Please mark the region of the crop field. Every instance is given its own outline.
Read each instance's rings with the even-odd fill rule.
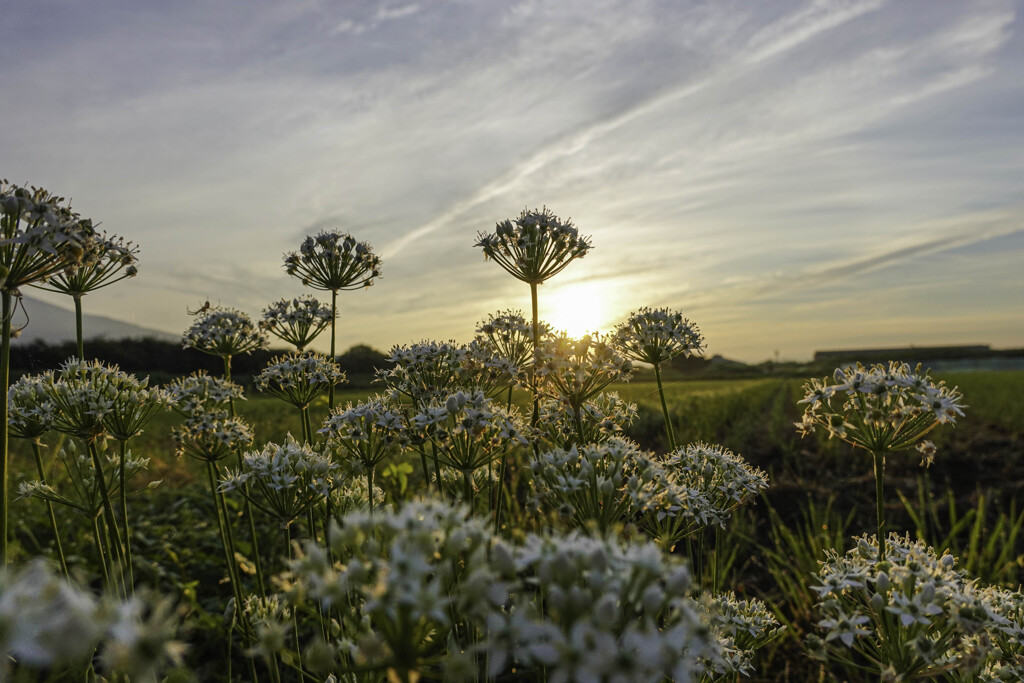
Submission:
[[[477,239],[484,256],[531,288],[531,319],[511,310],[488,316],[470,343],[424,341],[378,354],[376,386],[346,389],[335,346],[338,292],[369,286],[379,275],[380,257],[348,234],[321,231],[284,258],[285,273],[330,296],[330,306],[311,295],[272,302],[257,323],[240,310],[203,304],[182,336],[183,347],[215,359],[215,373],[159,370],[171,379],[160,386],[89,355],[82,331],[82,295],[135,274],[132,245],[100,234],[52,194],[2,183],[1,192],[0,377],[4,377],[0,503],[0,681],[238,681],[372,683],[551,681],[617,682],[1024,680],[1024,504],[1022,372],[971,372],[938,377],[902,362],[840,368],[830,377],[804,380],[770,375],[725,381],[681,380],[669,362],[703,354],[704,338],[678,310],[640,308],[609,332],[574,337],[541,324],[537,287],[590,249],[590,240],[546,210],[528,211]],[[58,366],[11,373],[11,323],[18,287],[36,285],[75,297],[75,354]],[[232,382],[232,363],[266,348],[269,333],[296,349],[261,362]],[[304,350],[330,328],[330,355]]]

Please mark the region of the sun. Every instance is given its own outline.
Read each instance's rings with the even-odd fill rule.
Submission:
[[[562,286],[541,287],[539,291],[539,315],[541,320],[549,324],[554,331],[565,332],[573,337],[580,337],[586,334],[601,330],[608,324],[609,312],[609,294],[601,284],[590,282],[578,282]]]

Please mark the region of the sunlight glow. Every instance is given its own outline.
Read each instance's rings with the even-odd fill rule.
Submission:
[[[578,337],[597,331],[608,331],[614,322],[611,318],[611,292],[609,283],[585,282],[578,282],[563,286],[541,287],[539,294],[540,318],[556,331],[563,331],[574,337]]]

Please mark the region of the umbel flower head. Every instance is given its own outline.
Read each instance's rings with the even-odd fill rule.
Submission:
[[[345,375],[337,364],[322,354],[308,353],[301,355],[277,356],[268,365],[255,379],[257,389],[268,392],[301,409],[306,407],[317,397],[327,392],[330,387],[346,380]]]
[[[10,434],[16,438],[33,439],[38,438],[51,429],[56,416],[56,408],[47,388],[53,381],[52,370],[36,376],[26,375],[13,383],[8,390],[8,419]]]
[[[286,342],[295,345],[300,352],[331,324],[332,318],[331,308],[323,304],[313,296],[306,295],[290,299],[281,299],[271,304],[263,311],[260,327]]]
[[[199,370],[188,376],[178,378],[164,387],[169,396],[172,408],[186,418],[209,412],[227,412],[228,405],[233,399],[245,400],[241,386],[221,378],[211,376],[204,370]]]
[[[509,310],[490,315],[477,326],[475,340],[478,344],[490,350],[494,356],[504,359],[510,364],[522,370],[528,367],[533,360],[532,324],[525,319],[520,311]],[[540,323],[539,335],[542,340],[550,334],[550,327],[545,323]]]
[[[343,407],[338,407],[324,422],[319,432],[327,436],[327,445],[347,459],[357,462],[365,469],[372,469],[388,455],[397,451],[408,439],[406,424],[401,412],[384,397],[376,396],[357,404],[349,403]]]
[[[836,437],[874,453],[880,453],[903,450],[912,446],[937,425],[955,422],[956,416],[963,416],[962,394],[955,388],[949,388],[941,381],[937,383],[919,366],[913,371],[907,363],[891,362],[887,365],[877,364],[867,368],[861,365],[837,369],[834,374],[834,384],[827,379],[809,381],[804,385],[805,397],[799,402],[807,405],[802,420],[795,425],[804,436],[820,427],[826,428],[830,437]],[[934,452],[934,446],[924,441],[918,448],[927,457]]]
[[[306,236],[299,251],[285,254],[284,266],[288,274],[298,277],[304,285],[324,291],[352,290],[372,286],[374,278],[380,277],[380,259],[366,242],[359,242],[349,234],[323,231],[315,236]]]
[[[15,187],[0,179],[0,290],[15,292],[19,287],[40,281],[72,265],[80,262],[84,254],[84,245],[94,234],[92,223],[72,211],[64,199],[39,188]]]
[[[92,234],[83,241],[83,253],[80,260],[67,266],[34,287],[75,296],[79,296],[122,280],[137,275],[138,248],[130,242],[125,242],[122,237]]]
[[[621,399],[617,392],[603,392],[582,405],[580,413],[582,436],[578,435],[578,427],[574,422],[574,415],[570,407],[556,399],[546,399],[540,403],[539,410],[538,429],[543,440],[555,448],[567,448],[575,442],[593,445],[603,443],[614,437],[622,435],[624,428],[628,427],[636,418],[638,410],[637,405]]]
[[[73,358],[63,364],[57,374],[50,379],[47,391],[57,410],[53,426],[57,430],[89,441],[107,432],[122,440],[137,434],[141,429],[167,401],[161,389],[148,389],[148,379],[140,381],[134,376],[99,361],[83,361]]]
[[[204,353],[221,357],[229,357],[250,352],[267,345],[267,339],[247,315],[235,309],[215,307],[207,311],[184,333],[182,342],[183,348],[193,348]]]
[[[506,220],[497,224],[494,233],[479,233],[477,246],[482,248],[486,259],[491,258],[514,277],[528,284],[540,284],[560,272],[574,259],[584,257],[591,248],[590,238],[580,236],[576,227],[568,220],[562,221],[545,207],[541,210],[525,210],[514,221]]]
[[[617,326],[614,335],[614,343],[625,355],[634,360],[655,365],[681,355],[688,357],[703,353],[703,339],[697,327],[679,313],[668,309],[652,309],[644,307],[630,315],[627,321]]]
[[[587,335],[579,339],[572,338],[563,333],[542,343],[537,352],[537,374],[541,381],[542,392],[552,397],[565,401],[575,409],[579,409],[585,402],[597,394],[614,381],[628,380],[633,370],[632,362],[622,356],[601,334]]]

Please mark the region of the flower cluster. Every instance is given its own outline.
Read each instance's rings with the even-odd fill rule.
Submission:
[[[573,528],[587,529],[594,525],[601,534],[606,534],[648,507],[649,502],[661,489],[663,474],[649,454],[642,452],[633,442],[613,437],[604,443],[571,448],[567,450],[557,449],[540,454],[531,464],[533,496],[536,505],[554,513],[568,522]]]
[[[112,499],[120,492],[122,459],[119,454],[107,450],[105,441],[98,446],[98,458],[94,461],[88,452],[80,452],[71,440],[56,455],[66,476],[62,478],[60,491],[42,480],[29,480],[19,484],[19,495],[23,498],[32,497],[66,506],[80,513],[88,520],[94,519],[103,509],[105,492],[108,499]],[[125,482],[129,481],[137,474],[148,468],[149,458],[133,456],[132,451],[127,451],[123,460]],[[102,483],[97,476],[97,460],[103,477]],[[149,489],[157,486],[159,481],[149,483]]]
[[[211,355],[226,357],[247,353],[266,346],[267,339],[247,315],[235,309],[229,308],[210,308],[183,334],[182,344],[184,348],[192,348]]]
[[[923,542],[893,533],[887,538],[885,557],[879,562],[877,538],[873,536],[857,538],[857,546],[844,555],[828,550],[818,576],[821,619],[818,625],[825,633],[823,648],[852,648],[872,664],[885,679],[906,680],[955,671],[973,674],[984,666],[993,671],[1013,667],[1020,672],[1022,595],[998,588],[981,586],[957,568],[953,555],[937,553]],[[993,644],[1005,643],[1005,648],[993,648]],[[1018,642],[1015,653],[1012,641]]]
[[[19,287],[43,280],[69,266],[80,262],[84,254],[84,245],[94,234],[92,223],[72,211],[64,199],[39,188],[12,187],[5,179],[0,182],[0,260],[5,266],[0,272],[0,289],[14,293]]]
[[[534,352],[532,325],[520,312],[510,310],[491,315],[477,326],[475,340],[478,344],[488,349],[494,357],[499,358],[507,362],[509,366],[516,368],[520,373],[532,365]],[[544,340],[550,333],[550,327],[545,323],[539,323],[539,338]]]
[[[703,353],[703,339],[697,327],[679,313],[668,309],[652,309],[644,307],[629,316],[628,320],[616,327],[613,344],[631,359],[656,365],[680,355],[687,357]]]
[[[508,599],[508,592],[486,559],[490,538],[485,521],[466,517],[465,510],[434,502],[412,502],[393,512],[371,515],[360,512],[351,513],[329,531],[329,544],[334,556],[346,558],[344,565],[332,563],[323,547],[307,543],[304,556],[292,563],[295,598],[306,594],[328,609],[343,607],[336,612],[346,639],[325,643],[333,655],[327,658],[344,666],[354,661],[363,667],[406,674],[430,671],[443,656],[450,635],[454,635],[455,617],[480,625]],[[473,643],[462,643],[467,650]]]
[[[83,253],[80,260],[67,266],[44,280],[44,284],[35,284],[38,288],[76,296],[80,296],[100,288],[137,275],[138,247],[120,237],[92,233],[83,242]]]
[[[417,344],[393,347],[387,359],[393,367],[377,370],[376,381],[384,383],[389,399],[395,402],[408,400],[420,408],[440,399],[457,390],[466,387],[468,374],[467,366],[468,352],[466,348],[451,342],[424,341]]]
[[[951,389],[942,382],[935,383],[919,366],[913,371],[907,363],[892,362],[887,365],[877,364],[867,368],[861,365],[837,369],[834,374],[834,384],[827,379],[809,381],[804,385],[805,397],[799,402],[807,406],[801,422],[795,425],[806,436],[818,427],[825,427],[830,437],[836,437],[874,453],[881,453],[908,449],[938,424],[951,423],[964,414],[961,394],[955,388]],[[926,441],[920,449],[926,457],[935,450]]]
[[[285,255],[284,264],[287,274],[301,278],[303,285],[325,291],[353,290],[371,286],[375,277],[380,277],[380,259],[366,242],[359,242],[349,234],[324,231],[314,236],[306,236],[299,250]]]
[[[545,208],[541,210],[525,210],[514,221],[506,220],[497,224],[494,234],[479,233],[477,246],[482,248],[486,258],[491,258],[514,277],[529,284],[539,284],[560,272],[574,259],[584,257],[591,247],[589,238],[580,236],[576,227],[569,221],[563,221]]]
[[[227,411],[200,411],[188,416],[182,425],[172,428],[171,435],[177,456],[187,455],[203,461],[216,462],[241,449],[249,447],[254,439],[253,429],[240,417],[231,417]]]
[[[542,384],[542,391],[549,396],[566,402],[576,410],[614,381],[628,380],[633,370],[632,361],[623,357],[601,334],[587,335],[577,340],[562,333],[543,342],[537,352],[537,374]]]
[[[208,375],[205,370],[199,370],[186,377],[178,378],[165,386],[173,408],[187,418],[199,413],[225,411],[233,400],[245,400],[242,387],[224,379]]]
[[[72,359],[63,364],[56,375],[50,376],[46,389],[56,408],[53,426],[56,430],[87,440],[92,440],[106,433],[122,441],[137,435],[159,410],[167,404],[168,398],[160,388],[148,388],[148,379],[139,381],[135,376],[122,372],[115,366],[108,366],[99,361],[84,361]]]
[[[365,470],[371,470],[387,456],[396,452],[408,439],[406,424],[403,415],[383,397],[376,396],[368,400],[355,405],[350,403],[337,409],[325,421],[318,433],[326,435],[328,447],[357,463]]]
[[[14,574],[7,572],[0,574],[0,678],[6,680],[16,670],[15,680],[29,680],[27,673],[33,672],[41,678],[31,680],[54,680],[61,672],[71,678],[88,665],[98,647],[103,670],[111,674],[141,681],[156,681],[158,672],[181,659],[185,645],[173,639],[178,625],[169,602],[141,595],[124,603],[108,595],[97,598],[53,573],[42,560],[36,560]]]
[[[8,427],[12,437],[28,439],[37,439],[52,428],[55,418],[56,407],[49,393],[48,387],[53,384],[53,373],[49,371],[37,376],[26,375],[9,386],[8,393]]]
[[[740,600],[732,591],[713,596],[710,608],[712,624],[718,638],[723,644],[724,666],[709,663],[711,668],[720,674],[735,672],[747,675],[753,671],[752,654],[781,635],[784,628],[762,601],[753,598]]]
[[[768,487],[768,476],[725,447],[697,442],[678,449],[669,455],[660,463],[673,490],[687,492],[678,499],[669,502],[669,509],[673,509],[689,520],[690,531],[712,525],[724,528],[733,511]]]
[[[472,392],[459,391],[436,403],[429,405],[412,418],[411,422],[420,439],[431,441],[436,448],[434,452],[439,462],[467,474],[489,463],[514,446],[527,444],[527,440],[523,434],[525,429],[519,414],[496,406],[480,390]]]
[[[345,381],[345,374],[334,361],[321,354],[306,353],[301,355],[291,355],[275,357],[261,373],[255,377],[255,385],[259,390],[268,392],[301,409],[306,407],[317,397],[325,393],[332,386]]]
[[[335,475],[338,465],[328,457],[315,451],[307,444],[300,444],[289,436],[283,445],[268,443],[263,450],[244,453],[240,467],[234,470],[228,470],[219,489],[225,492],[240,491],[252,504],[286,527],[311,508],[326,500],[335,484]]]
[[[288,343],[295,345],[300,352],[331,324],[333,318],[331,309],[312,296],[307,295],[291,299],[282,299],[271,304],[263,311],[260,327]]]
[[[605,392],[584,403],[580,412],[582,437],[577,436],[577,429],[571,407],[556,399],[548,399],[541,402],[539,409],[538,428],[544,441],[556,448],[567,448],[574,443],[593,444],[602,443],[613,437],[622,435],[624,429],[634,422],[637,415],[637,405],[621,399],[617,392]]]
[[[495,565],[510,566],[516,577],[512,603],[506,610],[488,615],[488,659],[491,676],[510,670],[531,672],[536,679],[545,671],[547,680],[572,681],[689,681],[726,666],[721,645],[705,614],[690,597],[691,577],[682,561],[649,543],[623,544],[614,540],[574,536],[529,536],[522,548],[511,550],[500,544],[494,548]]]

